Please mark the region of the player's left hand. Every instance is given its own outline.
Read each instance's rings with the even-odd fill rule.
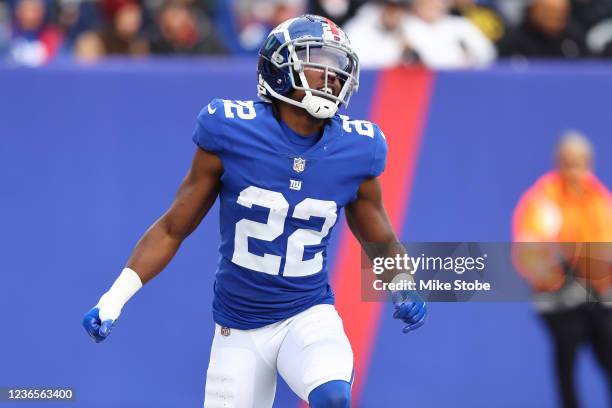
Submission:
[[[394,305],[395,311],[393,315],[394,318],[402,320],[407,325],[402,329],[404,334],[419,328],[424,324],[427,311],[426,304],[415,291],[395,291],[392,297]]]

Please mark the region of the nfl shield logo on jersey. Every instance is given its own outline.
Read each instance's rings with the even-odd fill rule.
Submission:
[[[299,173],[304,171],[306,163],[306,160],[299,157],[298,158],[294,158],[293,166],[293,170]]]
[[[221,332],[220,330],[221,335],[226,337],[230,335],[230,328],[228,327],[221,327]]]

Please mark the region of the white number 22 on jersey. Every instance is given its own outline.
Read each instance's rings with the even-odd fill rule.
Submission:
[[[288,214],[289,204],[281,193],[252,186],[243,190],[240,194],[237,203],[250,209],[254,205],[265,207],[270,209],[267,222],[263,223],[245,219],[240,220],[236,225],[232,262],[245,268],[273,275],[278,275],[280,271],[281,257],[277,255],[267,254],[261,256],[248,252],[248,238],[253,238],[271,242],[283,233],[285,220]],[[337,207],[334,201],[321,200],[306,198],[295,206],[292,216],[297,219],[308,220],[312,217],[320,217],[325,219],[320,231],[308,229],[298,229],[288,237],[285,265],[283,275],[296,277],[312,275],[320,271],[323,263],[322,251],[317,252],[313,258],[308,260],[303,260],[305,245],[319,245],[336,221],[337,217]]]

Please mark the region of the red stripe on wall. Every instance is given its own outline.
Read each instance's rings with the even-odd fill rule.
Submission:
[[[382,72],[379,77],[371,114],[372,121],[378,124],[386,135],[388,146],[387,167],[380,179],[382,186],[384,203],[397,235],[401,236],[412,184],[421,137],[428,109],[433,79],[433,75],[428,71],[417,69],[398,68]],[[384,304],[362,302],[360,296],[360,247],[346,225],[342,232],[337,261],[335,265],[333,286],[336,296],[336,307],[344,322],[344,326],[351,343],[355,358],[355,381],[353,387],[353,407],[358,407],[362,388],[365,383],[374,341],[378,330],[380,313]],[[402,326],[398,321],[398,334]]]

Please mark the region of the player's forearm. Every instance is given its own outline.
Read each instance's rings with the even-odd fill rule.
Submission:
[[[395,234],[382,205],[363,205],[359,206],[360,203],[355,203],[358,204],[347,207],[346,214],[348,224],[353,234],[359,241],[363,250],[371,261],[377,258],[394,258],[397,256],[404,257],[406,251],[403,245],[399,241]],[[385,269],[379,278],[386,282],[392,282],[395,276],[402,272],[395,269]],[[412,280],[412,276],[408,276],[408,280]]]
[[[141,238],[135,247],[128,261],[126,266],[136,272],[140,278],[143,284],[149,281],[157,275],[164,269],[174,256],[183,240],[185,236],[171,233],[163,217],[149,228]]]
[[[147,230],[136,246],[126,266],[107,292],[103,294],[96,306],[101,321],[109,320],[113,321],[118,318],[124,306],[135,293],[147,282],[161,272],[173,257],[184,237],[171,234],[163,217]]]
[[[393,234],[385,242],[381,242],[374,244],[369,243],[361,245],[371,262],[376,258],[403,259],[407,253],[405,248]],[[408,270],[398,269],[394,261],[392,268],[385,268],[383,273],[378,276],[384,282],[391,282],[399,279],[413,281],[413,277]]]

